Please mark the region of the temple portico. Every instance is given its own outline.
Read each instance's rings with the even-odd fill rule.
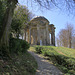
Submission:
[[[26,36],[26,41],[27,41],[32,45],[54,45],[55,47],[55,28],[53,24],[49,24],[49,21],[45,18],[41,16],[37,17],[33,19],[29,22],[29,27],[27,29],[26,34],[25,38]],[[50,37],[51,34],[51,39]]]

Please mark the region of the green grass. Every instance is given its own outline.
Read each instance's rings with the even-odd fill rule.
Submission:
[[[64,54],[69,57],[71,57],[75,58],[75,49],[63,47],[54,47],[56,51],[60,51]]]
[[[31,47],[32,49],[34,49],[33,51],[35,50],[36,53],[42,54],[46,58],[55,65],[64,73],[64,75],[75,75],[75,49],[71,49],[71,48],[65,48],[65,47],[54,47],[54,46],[34,46],[34,48]],[[35,49],[34,48],[35,48]]]
[[[34,58],[35,57],[31,57],[33,56],[27,52],[19,55],[14,55],[16,54],[12,55],[12,60],[0,60],[0,75],[35,75],[36,70],[37,66],[37,64]]]

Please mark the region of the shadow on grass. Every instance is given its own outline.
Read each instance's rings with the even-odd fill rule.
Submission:
[[[47,59],[51,61],[51,59],[53,63],[60,67],[61,70],[65,73],[67,73],[71,75],[75,75],[75,58],[70,57],[66,57],[62,55],[57,55],[51,54],[53,55],[47,55],[48,58]],[[45,56],[46,56],[46,55],[45,54]]]

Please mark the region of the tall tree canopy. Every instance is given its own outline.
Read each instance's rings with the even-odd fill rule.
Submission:
[[[15,9],[12,21],[11,25],[11,29],[14,34],[15,34],[18,39],[19,37],[19,35],[23,35],[24,33],[25,27],[26,29],[27,24],[30,20],[32,15],[31,12],[30,13],[26,6],[17,5],[17,7]]]

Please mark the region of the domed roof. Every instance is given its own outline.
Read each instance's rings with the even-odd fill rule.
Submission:
[[[34,18],[30,21],[32,22],[39,21],[45,21],[49,23],[49,21],[43,16],[38,16]]]

